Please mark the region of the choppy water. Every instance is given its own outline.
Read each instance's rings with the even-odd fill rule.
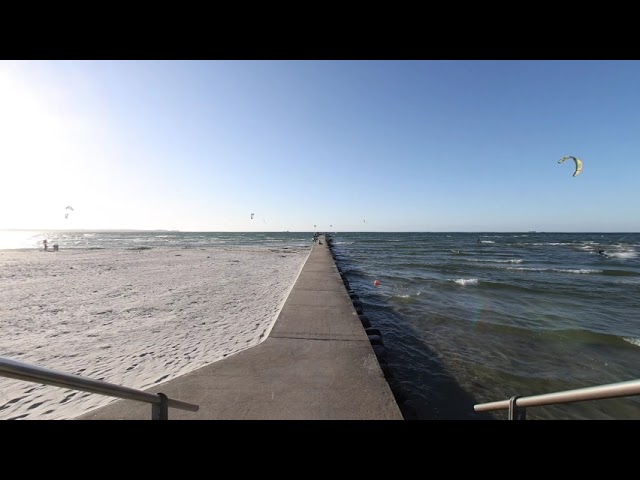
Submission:
[[[569,389],[640,379],[640,234],[478,233],[333,233],[332,238],[337,260],[352,289],[357,293],[373,326],[381,331],[387,350],[392,389],[402,400],[405,418],[430,419],[465,419],[506,418],[506,412],[474,413],[473,404]],[[640,397],[635,397],[530,408],[527,412],[528,419],[640,419]],[[609,256],[597,255],[599,247]],[[373,286],[377,278],[381,286]]]

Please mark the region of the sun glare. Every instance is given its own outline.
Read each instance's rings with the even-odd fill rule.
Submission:
[[[64,192],[74,173],[64,167],[66,155],[74,154],[65,127],[65,122],[59,108],[48,98],[44,98],[21,79],[17,71],[0,67],[0,201],[2,205],[2,215],[0,215],[0,228],[55,228],[51,221],[51,211],[61,207],[57,204],[65,202]]]

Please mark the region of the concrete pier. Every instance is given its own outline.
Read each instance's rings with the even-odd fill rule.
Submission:
[[[162,393],[171,398],[199,405],[198,413],[169,408],[169,419],[192,420],[254,419],[259,420],[291,419],[322,420],[402,420],[402,415],[381,369],[369,339],[335,264],[325,238],[322,234],[315,244],[267,339],[256,346],[147,390],[152,393]],[[151,420],[151,405],[127,400],[119,400],[76,418],[82,420],[132,419]]]

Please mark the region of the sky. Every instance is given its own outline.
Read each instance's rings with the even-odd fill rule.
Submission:
[[[0,61],[0,229],[129,229],[199,231],[453,231],[640,232],[640,61],[487,60],[347,61],[248,60],[176,61]],[[568,154],[583,159],[583,172],[574,178],[574,163],[557,161]]]

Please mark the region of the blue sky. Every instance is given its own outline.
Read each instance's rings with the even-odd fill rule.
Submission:
[[[164,229],[190,231],[306,231],[319,230],[346,231],[640,231],[640,61],[445,61],[0,61],[0,228],[67,229]],[[574,178],[572,163],[557,164],[565,154],[582,158],[584,171]],[[65,220],[65,206],[75,207]]]

